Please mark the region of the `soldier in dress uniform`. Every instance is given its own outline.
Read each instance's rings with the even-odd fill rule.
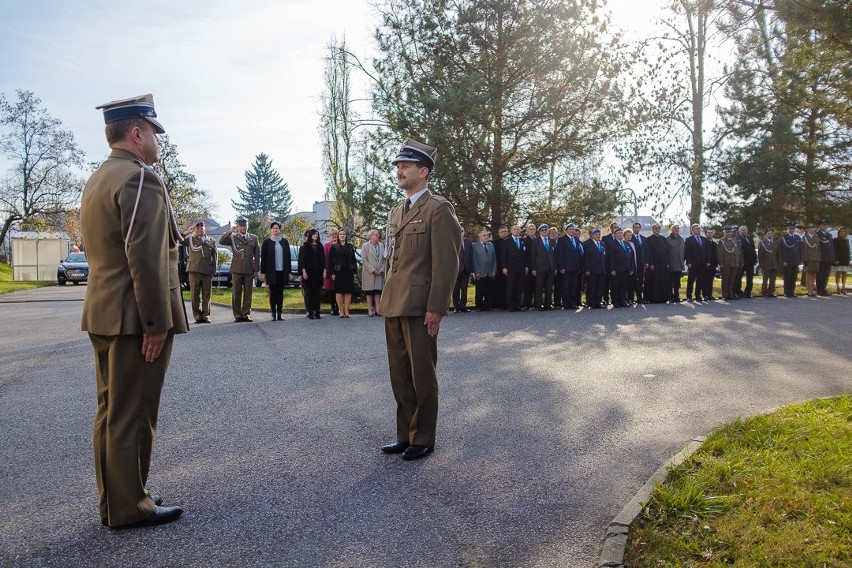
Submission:
[[[441,321],[445,315],[458,271],[460,226],[451,203],[427,190],[427,181],[434,168],[435,148],[407,138],[392,163],[396,166],[398,186],[405,191],[407,198],[394,206],[388,217],[388,259],[385,285],[378,310],[384,318],[390,378],[396,404],[396,441],[382,447],[381,452],[388,454],[401,454],[404,460],[415,460],[430,455],[435,445],[438,407],[437,354],[437,337]]]
[[[772,228],[767,228],[764,233],[764,237],[760,242],[758,246],[758,261],[763,281],[760,294],[764,297],[776,297],[775,291],[776,287],[776,278],[780,262],[779,242],[774,239],[774,232]]]
[[[230,269],[232,276],[232,309],[235,322],[249,322],[253,321],[250,316],[252,303],[253,284],[259,268],[260,244],[256,236],[247,232],[248,220],[242,217],[237,219],[236,223],[237,231],[232,228],[220,237],[220,244],[229,246],[233,253]]]
[[[83,309],[82,330],[88,332],[94,350],[98,402],[93,431],[94,460],[100,498],[101,523],[115,529],[167,523],[181,516],[181,508],[160,506],[162,499],[146,490],[162,388],[171,353],[174,334],[189,331],[178,277],[178,244],[182,241],[165,185],[150,166],[158,160],[157,134],[166,132],[157,120],[151,94],[103,104],[106,137],[112,152],[87,181],[81,200],[81,230],[87,245],[87,259],[91,268]]]
[[[816,283],[817,294],[821,296],[828,296],[832,294],[826,289],[827,287],[832,265],[836,262],[833,237],[828,231],[827,220],[821,220],[816,234],[820,242],[820,252],[821,258]]]
[[[203,221],[198,221],[185,235],[183,243],[189,257],[186,270],[191,292],[191,304],[194,318],[197,323],[210,323],[212,276],[216,272],[218,251],[215,240],[205,235],[205,225]]]
[[[806,227],[806,231],[801,240],[802,262],[803,262],[808,296],[815,297],[818,295],[818,274],[821,267],[822,257],[821,252],[820,239],[816,232],[816,225],[810,222]]]
[[[728,226],[723,228],[724,235],[718,244],[717,255],[719,265],[722,277],[722,295],[724,300],[738,300],[739,298],[736,293],[736,284],[743,261],[740,238],[733,236],[734,232],[734,227]]]
[[[801,263],[801,237],[795,233],[796,229],[796,225],[793,221],[789,221],[786,226],[787,233],[781,237],[779,244],[779,250],[781,265],[783,272],[783,283],[785,296],[791,298],[795,297],[795,288],[798,277],[799,266]]]

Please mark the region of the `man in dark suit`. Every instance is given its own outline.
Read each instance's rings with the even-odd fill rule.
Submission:
[[[500,226],[498,230],[498,238],[492,241],[494,247],[497,264],[497,270],[492,283],[491,303],[491,307],[495,309],[505,309],[508,307],[506,303],[507,295],[506,291],[507,285],[506,277],[503,271],[502,259],[504,254],[504,250],[508,244],[509,230],[506,226]]]
[[[613,285],[612,278],[608,271],[605,271],[604,277],[603,302],[603,304],[610,304],[613,291]],[[612,222],[609,228],[609,234],[603,236],[601,240],[604,247],[607,251],[609,246],[615,239],[615,231],[618,227],[618,223]]]
[[[747,298],[752,298],[753,281],[755,265],[757,261],[757,254],[753,238],[749,233],[747,225],[743,225],[738,228],[738,236],[743,256],[743,265],[741,268],[741,272],[736,282],[736,296]],[[745,287],[742,286],[742,277],[745,276],[746,282]]]
[[[458,272],[452,293],[452,300],[454,308],[453,313],[468,312],[467,303],[467,293],[469,284],[470,276],[473,270],[472,257],[472,244],[465,237],[465,232],[462,226],[458,258]]]
[[[609,242],[606,252],[606,265],[612,284],[612,294],[611,298],[613,306],[617,308],[628,307],[627,300],[627,288],[630,276],[635,270],[635,261],[632,250],[623,240],[623,229],[616,227],[613,240]]]
[[[557,244],[557,269],[562,277],[562,300],[564,309],[575,309],[579,308],[580,290],[579,276],[583,268],[583,247],[575,236],[576,224],[568,222],[565,226],[565,234],[559,240]]]
[[[632,241],[636,250],[636,265],[635,294],[637,303],[641,304],[645,303],[643,295],[645,270],[647,267],[647,242],[646,238],[640,234],[642,226],[637,222],[632,225],[633,236]]]
[[[174,335],[189,331],[178,275],[178,243],[183,240],[174,218],[168,191],[151,166],[158,160],[157,135],[165,133],[157,118],[151,94],[102,105],[110,154],[89,179],[83,191],[80,210],[82,233],[86,242],[87,259],[92,270],[83,306],[82,330],[88,332],[94,352],[98,402],[93,431],[94,464],[100,498],[99,504],[101,523],[115,529],[167,523],[181,516],[181,508],[160,506],[161,498],[145,490],[156,431],[161,393],[171,355]]]
[[[783,277],[784,293],[786,297],[791,298],[795,297],[795,287],[798,276],[799,265],[802,263],[801,246],[801,237],[795,233],[796,229],[795,223],[791,221],[787,223],[787,234],[783,235],[780,241],[780,252],[781,264],[783,271]]]
[[[530,265],[531,271],[536,280],[534,299],[536,310],[552,310],[552,293],[554,276],[556,271],[555,244],[549,237],[549,227],[546,223],[538,227],[539,237],[533,240],[532,260]]]
[[[708,262],[708,267],[704,275],[704,280],[702,285],[703,299],[706,301],[713,301],[717,299],[713,296],[713,289],[714,285],[718,254],[718,243],[713,239],[714,235],[714,230],[709,228],[705,230],[705,238],[706,254]]]
[[[523,309],[527,310],[534,307],[534,300],[536,284],[536,278],[532,273],[532,256],[534,248],[534,244],[536,239],[536,228],[534,224],[528,224],[525,229],[525,234],[523,238],[526,247],[527,255],[526,264],[529,270],[525,279],[524,288]]]
[[[604,276],[606,273],[606,250],[601,241],[601,232],[599,228],[594,228],[591,232],[591,238],[585,241],[584,266],[586,281],[586,302],[589,307],[593,309],[605,308],[602,297],[603,293]]]
[[[701,237],[701,227],[697,224],[691,224],[691,235],[685,239],[685,243],[684,256],[688,271],[688,277],[686,291],[687,301],[703,301],[702,295],[702,291],[705,279],[705,274],[710,266],[707,247],[707,239]],[[695,291],[693,295],[693,287]]]
[[[511,236],[507,239],[502,251],[502,258],[500,264],[507,283],[507,296],[506,300],[510,311],[517,312],[520,308],[525,277],[528,273],[526,244],[520,235],[520,229],[519,225],[512,225],[511,230]]]

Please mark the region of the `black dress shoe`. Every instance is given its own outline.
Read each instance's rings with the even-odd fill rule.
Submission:
[[[314,319],[321,319],[321,315],[319,311],[316,311],[315,314]]]
[[[433,452],[435,446],[430,446],[410,445],[402,454],[402,459],[407,461],[416,460],[424,457],[428,455]]]
[[[471,311],[468,308],[464,307],[462,308],[460,308],[460,312],[464,313],[468,313]]]
[[[406,442],[397,442],[380,447],[383,454],[399,454],[405,452],[409,448],[410,444]]]
[[[460,309],[456,307],[456,308],[453,309],[453,313],[460,313]]]
[[[253,319],[251,317],[247,316],[243,318],[244,323],[245,322],[253,322]]]
[[[158,525],[168,523],[177,520],[181,515],[183,511],[180,507],[167,507],[157,506],[154,512],[145,520],[135,523],[110,527],[112,530],[121,530],[140,527]]]
[[[315,316],[313,312],[311,312],[307,314],[307,318],[312,320],[315,319]]]

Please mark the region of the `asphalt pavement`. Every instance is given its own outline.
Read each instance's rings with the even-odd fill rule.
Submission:
[[[91,425],[96,405],[91,346],[79,327],[84,286],[17,292],[0,300],[0,437],[0,566],[469,567],[590,567],[595,563],[606,526],[655,470],[689,440],[735,418],[765,413],[783,404],[852,391],[848,334],[852,297],[758,299],[702,304],[655,305],[616,310],[449,314],[439,335],[440,415],[436,453],[411,463],[379,453],[379,446],[394,440],[394,404],[389,384],[382,319],[358,315],[313,321],[294,314],[277,323],[258,313],[254,323],[234,324],[227,308],[214,308],[212,325],[194,326],[189,334],[177,337],[162,399],[158,436],[149,485],[186,513],[177,523],[116,533],[100,526],[91,447]]]

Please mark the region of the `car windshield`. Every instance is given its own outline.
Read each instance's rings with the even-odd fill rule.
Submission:
[[[85,253],[71,253],[65,260],[65,262],[86,262]]]

